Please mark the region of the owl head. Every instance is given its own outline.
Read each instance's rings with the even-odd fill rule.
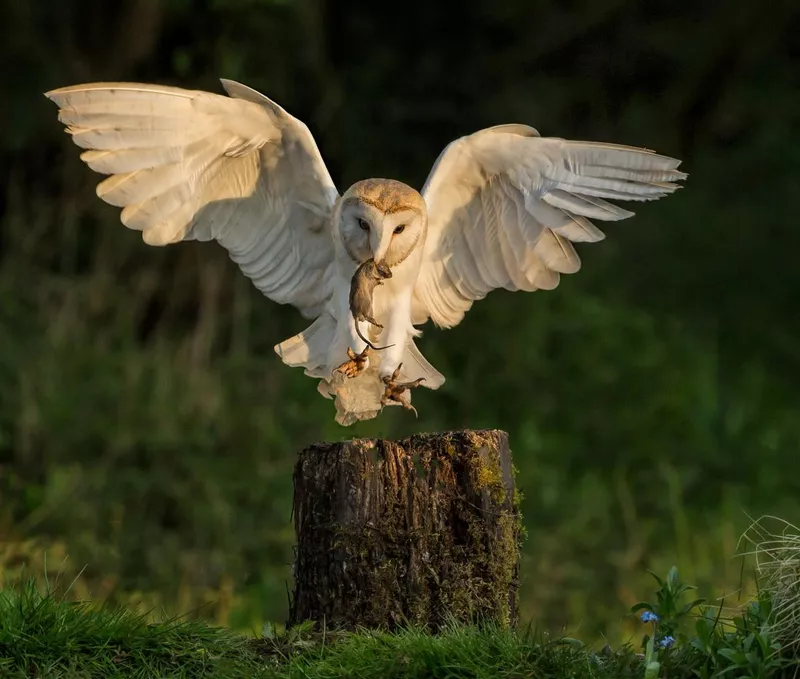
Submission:
[[[403,262],[424,240],[427,222],[426,208],[424,200],[418,191],[399,181],[387,179],[368,179],[352,185],[342,197],[339,225],[340,233],[345,247],[352,258],[360,263],[372,257],[379,264],[384,264],[391,268]]]

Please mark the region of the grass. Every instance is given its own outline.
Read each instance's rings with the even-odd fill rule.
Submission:
[[[0,677],[105,677],[332,677],[585,677],[589,678],[639,676],[642,662],[630,649],[611,655],[594,655],[576,641],[537,641],[533,632],[520,633],[488,627],[453,626],[434,637],[416,628],[393,634],[364,631],[354,634],[332,635],[328,638],[299,630],[251,639],[197,621],[149,623],[140,615],[69,602],[40,593],[34,586],[27,585],[5,592],[0,600]]]
[[[0,677],[19,677],[191,677],[214,676],[251,677],[264,666],[249,647],[247,640],[232,633],[197,621],[171,621],[158,624],[148,623],[144,617],[127,611],[106,609],[83,603],[69,602],[51,595],[43,595],[30,583],[4,593],[0,598]]]
[[[772,609],[772,624],[775,636],[785,649],[796,656],[800,650],[800,529],[788,522],[776,517],[765,517],[754,522],[744,536],[745,540],[754,546],[752,552],[756,558],[756,566],[759,580],[770,593]]]
[[[769,535],[754,549],[762,565],[779,551],[782,577],[776,579],[768,568],[756,597],[733,611],[695,597],[692,586],[684,584],[673,566],[664,578],[652,574],[657,586],[653,600],[636,603],[629,611],[639,617],[639,642],[624,643],[614,652],[606,645],[601,651],[570,637],[552,638],[531,628],[503,629],[491,624],[465,626],[454,621],[436,636],[416,627],[390,632],[363,630],[348,632],[320,630],[310,623],[283,631],[266,624],[261,634],[250,638],[198,620],[167,620],[153,623],[146,615],[69,599],[52,589],[43,592],[31,579],[0,592],[0,678],[26,677],[92,679],[96,677],[221,677],[330,679],[344,677],[452,679],[459,678],[626,679],[746,677],[757,679],[791,676],[800,669],[791,628],[781,621],[796,621],[800,598],[784,594],[796,591],[800,580],[800,564],[795,547],[800,540],[796,533],[766,534],[758,523],[755,535]]]
[[[7,677],[112,677],[116,676],[147,677],[169,676],[180,677],[213,676],[205,674],[212,666],[240,665],[246,654],[245,640],[226,631],[196,622],[168,622],[156,625],[147,623],[143,617],[124,610],[116,611],[94,607],[90,604],[69,602],[51,595],[42,595],[32,584],[26,584],[17,589],[5,592],[0,599],[0,668]]]

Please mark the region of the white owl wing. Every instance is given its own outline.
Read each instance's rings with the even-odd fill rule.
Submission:
[[[484,298],[492,289],[522,290],[553,289],[558,285],[560,274],[577,272],[581,264],[571,242],[596,242],[606,237],[588,218],[609,221],[624,219],[634,214],[604,200],[655,200],[680,188],[674,181],[687,177],[676,169],[680,161],[644,149],[612,144],[574,141],[541,137],[535,129],[522,125],[500,125],[458,139],[447,146],[436,161],[422,191],[428,207],[428,232],[423,262],[414,293],[413,322],[418,325],[430,317],[440,328],[457,326],[474,301]]]
[[[276,302],[295,305],[306,318],[316,317],[331,293],[334,250],[329,223],[338,194],[309,129],[268,98],[237,82],[222,80],[228,96],[164,86],[129,83],[97,83],[65,87],[45,94],[60,107],[59,118],[78,146],[87,150],[80,157],[95,171],[111,176],[99,183],[96,194],[106,202],[123,208],[120,220],[129,228],[142,231],[143,240],[150,245],[164,245],[184,240],[217,240],[261,292]]]

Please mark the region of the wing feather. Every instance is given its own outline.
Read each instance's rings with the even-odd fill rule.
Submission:
[[[307,317],[315,317],[330,296],[334,251],[329,225],[338,194],[309,129],[268,98],[237,82],[222,80],[228,96],[164,86],[132,83],[95,83],[62,88],[45,94],[59,106],[59,117],[75,144],[84,149],[81,158],[92,170],[109,176],[98,184],[97,195],[107,203],[123,208],[120,217],[126,227],[141,231],[143,240],[150,245],[164,245],[184,240],[217,240],[261,292],[276,302],[293,304]]]
[[[609,200],[644,201],[656,200],[675,191],[686,174],[677,170],[680,161],[642,148],[606,143],[572,141],[556,138],[541,138],[535,129],[520,125],[505,125],[483,130],[448,144],[437,160],[422,191],[428,207],[428,231],[423,262],[414,293],[413,323],[421,323],[430,318],[440,327],[452,327],[459,323],[473,302],[483,298],[493,289],[521,290],[554,289],[563,275],[578,272],[582,263],[572,243],[601,241],[606,235],[589,220],[617,221],[634,215]]]

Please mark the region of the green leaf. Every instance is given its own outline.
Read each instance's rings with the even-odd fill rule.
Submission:
[[[678,575],[678,570],[676,566],[672,566],[669,571],[667,575],[667,583],[670,589],[675,590],[679,582]]]
[[[723,657],[738,665],[744,664],[745,658],[744,654],[740,651],[729,648],[722,648],[718,649],[717,653]]]
[[[645,670],[645,679],[656,679],[658,676],[660,668],[660,664],[658,661],[654,661],[647,664]]]
[[[714,627],[709,621],[703,618],[696,619],[695,629],[697,635],[703,642],[706,646],[710,641],[713,635]]]

